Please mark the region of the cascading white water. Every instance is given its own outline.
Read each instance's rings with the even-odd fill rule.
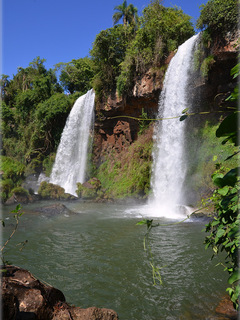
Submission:
[[[59,185],[64,188],[66,193],[76,195],[76,182],[84,183],[85,179],[87,158],[91,125],[93,124],[94,112],[93,114],[95,94],[93,90],[89,90],[86,94],[77,99],[69,115],[62,134],[55,161],[50,178],[50,182]]]
[[[185,121],[179,121],[179,119],[160,120],[155,128],[155,145],[153,153],[153,168],[152,172],[151,185],[153,192],[153,196],[150,200],[149,204],[154,207],[154,211],[162,215],[167,216],[176,215],[177,206],[184,205],[184,181],[186,170],[186,161],[184,158],[184,133]],[[195,35],[179,47],[177,52],[171,61],[169,65],[166,73],[162,92],[160,97],[159,106],[158,118],[169,118],[179,116],[185,108],[189,107],[187,103],[187,89],[191,64],[193,57],[193,49],[199,35]]]

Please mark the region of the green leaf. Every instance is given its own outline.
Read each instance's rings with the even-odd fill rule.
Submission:
[[[223,229],[219,229],[217,232],[216,237],[220,238],[225,234],[225,230]]]
[[[182,114],[186,113],[189,109],[190,108],[185,108],[182,112]]]
[[[213,175],[211,176],[213,181],[218,178],[223,178],[224,176],[224,174],[222,173],[213,173],[215,174],[211,174]]]
[[[237,139],[238,125],[238,113],[236,112],[234,112],[224,119],[216,131],[216,136],[219,137],[229,137],[226,139],[230,139],[235,143],[233,144],[238,145]]]
[[[188,115],[185,115],[181,116],[179,120],[182,121],[186,119],[187,117],[188,119]]]
[[[235,242],[233,241],[228,243],[224,246],[227,248],[235,244]]]
[[[135,225],[143,225],[147,223],[146,221],[148,220],[145,219],[140,221]]]
[[[231,297],[234,291],[232,288],[227,288],[226,290],[229,294]]]
[[[225,186],[231,186],[233,187],[237,181],[238,172],[239,168],[235,168],[231,170],[230,170],[225,176],[221,178],[219,173],[219,177],[218,175],[213,175],[213,183],[217,186],[221,188],[223,188]]]
[[[13,213],[17,213],[21,210],[21,206],[22,205],[18,204],[15,209],[10,212]]]
[[[235,270],[231,276],[229,277],[228,282],[230,284],[232,284],[237,281],[240,280],[240,275],[239,270]]]
[[[229,190],[229,186],[224,186],[223,188],[219,189],[218,188],[218,193],[223,196],[227,195],[227,194]]]
[[[219,224],[221,222],[218,220],[214,221],[210,224],[213,226],[215,226]]]
[[[229,231],[228,236],[229,237],[231,238],[236,237],[238,236],[240,232],[238,226],[237,226],[233,228]]]
[[[146,224],[148,228],[152,225],[153,220],[143,219],[145,220],[141,220],[141,221],[136,224],[138,225],[142,225]]]

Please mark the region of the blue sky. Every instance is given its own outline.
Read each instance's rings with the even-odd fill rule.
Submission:
[[[109,28],[113,26],[112,19],[114,12],[114,7],[122,3],[124,0],[2,0],[2,68],[1,73],[9,75],[11,79],[13,75],[17,73],[17,68],[21,67],[25,68],[37,56],[46,59],[45,65],[47,69],[53,68],[56,63],[69,61],[87,56],[91,48],[97,34],[102,30]],[[176,5],[193,18],[194,23],[199,16],[200,12],[199,6],[208,0],[166,0],[162,2],[164,6],[169,7]],[[139,15],[150,2],[150,0],[128,0],[127,4],[131,3],[138,8]]]

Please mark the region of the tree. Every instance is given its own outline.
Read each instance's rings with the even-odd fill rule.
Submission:
[[[91,53],[90,51],[94,64],[94,68],[95,74],[93,82],[93,86],[97,95],[101,95],[104,91],[107,94],[111,93],[112,91],[116,89],[116,79],[120,72],[120,66],[124,59],[127,46],[129,45],[129,40],[132,36],[131,28],[126,28],[122,25],[117,25],[112,28],[107,29],[100,32],[96,37]]]
[[[91,89],[92,85],[92,80],[94,75],[93,64],[93,60],[88,57],[84,57],[86,58],[74,59],[70,62],[66,63],[59,63],[55,65],[55,70],[60,70],[60,75],[59,79],[61,84],[65,90],[72,94],[75,92],[79,92],[82,95],[86,93],[87,91]]]
[[[35,118],[35,114],[42,103],[49,100],[54,94],[60,93],[63,91],[58,82],[55,73],[51,69],[47,70],[44,65],[45,60],[38,57],[31,62],[27,68],[18,68],[17,74],[10,81],[7,76],[3,75],[1,81],[2,105],[2,134],[3,138],[2,149],[2,154],[13,158],[24,163],[29,161],[37,154],[36,149],[40,149],[43,143],[45,146],[47,142],[42,143],[42,136],[35,134],[38,123]],[[41,148],[47,152],[53,151],[50,148],[46,149]],[[58,129],[60,130],[62,123],[62,121]],[[44,121],[44,118],[38,121]],[[51,108],[50,103],[48,108]],[[33,141],[33,135],[34,137],[34,144]]]
[[[115,7],[114,10],[118,11],[114,13],[113,18],[114,25],[118,23],[120,19],[123,19],[123,25],[125,26],[129,24],[132,25],[136,23],[137,11],[138,11],[136,7],[133,6],[133,4],[129,4],[127,7],[127,2],[128,1],[124,0],[122,4]]]

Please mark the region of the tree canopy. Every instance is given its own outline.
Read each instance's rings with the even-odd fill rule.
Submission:
[[[209,0],[206,4],[201,5],[201,13],[196,25],[201,30],[207,29],[211,35],[217,34],[220,36],[225,36],[229,32],[235,31],[238,26],[238,0]]]

